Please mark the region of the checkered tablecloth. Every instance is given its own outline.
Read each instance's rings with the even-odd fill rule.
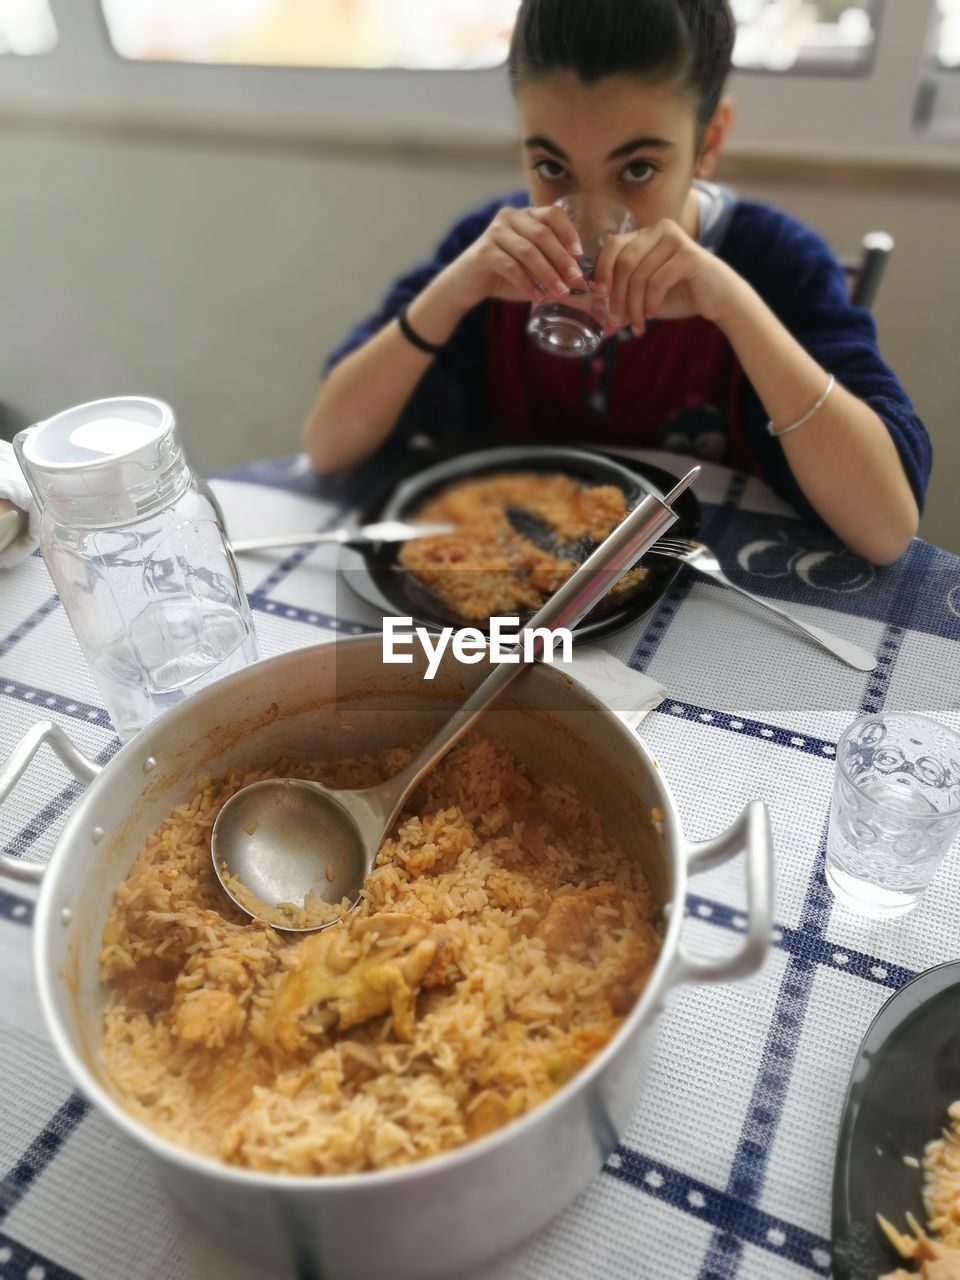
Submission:
[[[708,466],[697,490],[705,509],[703,535],[737,582],[880,654],[878,669],[868,677],[850,670],[739,597],[685,571],[645,622],[604,642],[609,650],[663,683],[670,695],[640,728],[673,789],[688,836],[699,840],[719,832],[755,797],[769,805],[776,846],[777,889],[772,947],[762,974],[739,984],[678,990],[667,1002],[653,1068],[624,1140],[589,1189],[564,1214],[513,1254],[476,1272],[471,1280],[608,1280],[612,1277],[785,1280],[829,1273],[829,1201],[835,1138],[847,1079],[858,1042],[875,1012],[913,973],[960,954],[960,861],[954,849],[917,910],[896,924],[869,924],[835,907],[822,875],[835,742],[842,728],[863,710],[919,708],[960,729],[960,559],[918,541],[898,565],[878,571],[836,548],[826,535],[799,521],[760,482]],[[165,1198],[149,1162],[75,1092],[48,1042],[35,998],[30,952],[31,896],[10,886],[0,893],[0,1276],[5,1280],[208,1280],[253,1280],[264,1273],[212,1242]],[[39,557],[0,577],[0,759],[40,716],[56,720],[86,753],[104,763],[119,745]],[[263,656],[380,626],[374,611],[335,585],[336,551],[323,548],[242,560]],[[338,521],[351,494],[324,492],[299,459],[234,472],[214,483],[234,536],[310,529]],[[0,843],[8,853],[46,858],[80,787],[50,755],[44,753],[0,812]],[[721,954],[744,927],[743,867],[736,862],[696,878],[686,905],[689,946]]]

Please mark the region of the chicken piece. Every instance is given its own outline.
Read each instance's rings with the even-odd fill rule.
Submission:
[[[123,997],[126,1008],[131,1011],[142,1012],[152,1016],[170,1008],[175,992],[174,983],[146,979],[141,981],[127,983],[123,989]]]
[[[229,943],[210,953],[200,952],[189,955],[181,971],[176,978],[176,985],[181,996],[204,987],[213,987],[237,994],[250,988],[255,974],[261,973],[276,963],[269,951],[260,956],[253,953],[237,953],[234,947]]]
[[[542,938],[548,955],[553,956],[569,952],[591,941],[598,929],[603,929],[609,922],[609,917],[596,917],[597,908],[617,905],[619,895],[616,886],[608,883],[578,892],[563,895],[554,900],[536,931],[536,935]]]
[[[435,954],[420,983],[425,989],[446,985],[460,975],[456,965],[459,949],[452,937],[440,930],[433,930],[436,943]]]
[[[492,1132],[503,1125],[509,1117],[506,1105],[502,1097],[491,1089],[484,1089],[466,1105],[466,1127],[469,1138],[473,1140]]]
[[[393,1015],[395,1035],[402,1040],[413,1039],[416,994],[442,945],[443,933],[425,921],[399,914],[384,913],[353,921],[312,936],[299,945],[293,964],[281,985],[268,1016],[267,1028],[282,1047],[292,1051],[303,1047],[308,1035],[327,1032],[335,1027],[342,1031],[388,1012]],[[373,935],[372,945],[364,947],[367,936]]]
[[[619,972],[616,979],[609,985],[606,994],[615,1015],[624,1016],[628,1013],[647,983],[660,953],[661,937],[649,922],[641,922],[636,927],[636,932],[625,940]]]
[[[174,1005],[173,1032],[181,1042],[212,1048],[222,1047],[226,1040],[241,1032],[247,1015],[233,993],[221,989],[201,988],[187,994]]]
[[[206,977],[218,986],[238,990],[243,990],[249,986],[251,979],[245,967],[240,960],[232,957],[215,954],[206,958],[204,966]]]
[[[344,1040],[339,1043],[339,1059],[342,1076],[345,1083],[362,1083],[379,1075],[384,1069],[384,1065],[375,1047],[361,1042],[350,1040]]]

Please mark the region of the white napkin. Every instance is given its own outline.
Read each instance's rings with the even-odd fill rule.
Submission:
[[[580,682],[622,720],[629,728],[634,728],[667,697],[665,688],[647,676],[634,670],[602,648],[599,644],[574,647],[572,662],[562,664],[563,669]]]
[[[14,519],[5,521],[0,531],[0,568],[10,568],[31,553],[37,544],[39,513],[18,463],[11,444],[0,440],[0,498],[12,502],[15,507],[27,514],[28,521],[21,533],[10,542],[10,537],[18,518],[14,512]]]

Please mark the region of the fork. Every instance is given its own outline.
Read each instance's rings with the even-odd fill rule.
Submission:
[[[877,664],[876,657],[858,646],[809,623],[802,621],[761,597],[755,595],[731,581],[724,573],[715,554],[704,544],[694,540],[665,538],[659,540],[646,555],[658,554],[679,561],[707,577],[746,597],[792,625],[842,661],[855,669],[866,672],[874,670]]]

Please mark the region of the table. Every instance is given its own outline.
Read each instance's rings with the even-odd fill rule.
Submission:
[[[786,1280],[829,1273],[829,1200],[835,1137],[848,1073],[859,1041],[876,1011],[914,973],[960,953],[960,860],[954,851],[916,912],[891,925],[866,923],[835,906],[823,878],[824,846],[836,737],[856,713],[884,708],[922,709],[960,729],[960,560],[918,540],[894,568],[874,570],[798,519],[758,481],[708,464],[697,490],[705,508],[704,534],[735,581],[880,654],[877,670],[869,676],[848,669],[733,593],[684,572],[646,621],[605,641],[606,648],[663,683],[670,695],[640,728],[675,793],[688,837],[700,840],[721,831],[750,799],[763,798],[771,809],[778,885],[771,951],[762,973],[740,984],[683,989],[669,997],[649,1084],[622,1143],[591,1186],[560,1218],[508,1257],[474,1272],[471,1280],[607,1280],[612,1277]],[[262,1273],[213,1242],[166,1200],[147,1161],[73,1090],[46,1037],[33,988],[29,942],[33,903],[28,890],[0,889],[0,1029],[0,1274],[8,1280],[197,1280],[210,1276],[262,1280]],[[90,755],[105,763],[119,746],[41,562],[36,556],[0,579],[0,758],[39,717],[53,718]],[[242,559],[263,656],[380,626],[378,616],[335,583],[336,550],[317,547]],[[300,457],[233,471],[213,481],[234,536],[302,530],[337,521],[357,495],[320,485]],[[0,840],[8,853],[46,858],[79,787],[53,757],[44,753],[0,812]],[[744,926],[742,868],[737,862],[696,878],[686,905],[689,943],[710,955],[724,952]],[[638,454],[669,466],[670,456]]]

